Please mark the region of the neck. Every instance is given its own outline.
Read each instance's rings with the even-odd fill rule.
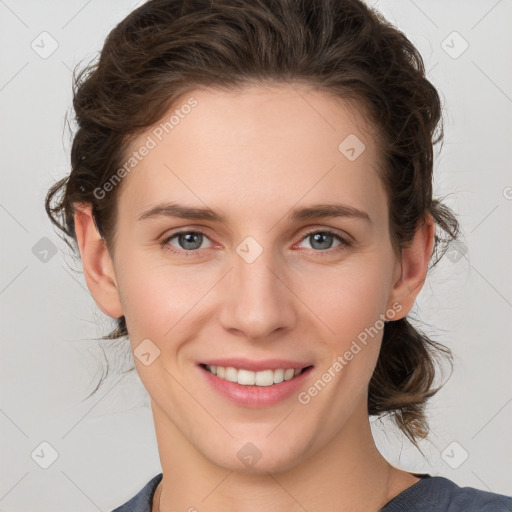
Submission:
[[[153,413],[161,463],[164,476],[154,496],[153,512],[196,511],[206,512],[222,510],[228,512],[251,512],[262,509],[270,512],[287,511],[292,512],[336,510],[341,512],[358,510],[377,511],[395,496],[418,480],[410,474],[392,467],[382,456],[375,445],[371,431],[365,404],[354,412],[350,420],[337,435],[311,456],[286,470],[277,472],[249,473],[230,470],[219,466],[202,456],[182,434],[156,404],[152,403]]]

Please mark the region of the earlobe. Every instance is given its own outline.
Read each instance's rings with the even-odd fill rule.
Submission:
[[[402,306],[399,317],[394,317],[394,320],[405,317],[411,310],[417,297],[421,290],[426,278],[429,263],[433,248],[435,229],[435,223],[431,214],[427,214],[419,223],[412,241],[407,246],[402,249],[402,257],[400,262],[396,262],[399,268],[398,277],[394,281],[394,285],[389,300],[391,304],[397,302]]]
[[[105,243],[98,231],[93,218],[91,205],[86,203],[76,204],[74,216],[75,231],[80,252],[86,282],[90,292],[99,308],[107,315],[113,318],[121,317],[123,313],[112,260]]]

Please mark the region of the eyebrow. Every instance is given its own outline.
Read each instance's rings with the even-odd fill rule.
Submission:
[[[161,203],[145,211],[138,216],[139,221],[162,216],[169,217],[174,217],[186,219],[205,220],[216,222],[225,223],[226,219],[224,215],[214,211],[207,207],[192,207],[174,203]],[[289,220],[294,221],[301,221],[322,218],[346,217],[360,219],[371,223],[370,215],[366,212],[351,206],[338,204],[315,204],[315,205],[300,207],[292,209],[288,215]]]

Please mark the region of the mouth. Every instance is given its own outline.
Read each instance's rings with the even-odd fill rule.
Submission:
[[[230,366],[224,366],[204,364],[199,364],[201,368],[220,379],[244,386],[261,387],[268,387],[283,383],[284,381],[291,381],[314,366],[310,365],[299,368],[287,368],[287,367],[271,369],[265,369],[256,371]]]

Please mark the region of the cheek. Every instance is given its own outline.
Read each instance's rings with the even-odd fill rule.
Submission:
[[[158,346],[164,359],[172,358],[190,339],[198,330],[198,320],[203,319],[205,314],[204,309],[210,297],[209,293],[218,282],[221,275],[218,271],[205,265],[189,266],[171,265],[164,256],[157,258],[142,253],[123,259],[118,276],[118,281],[123,309],[132,348],[136,347],[142,340],[149,338]]]
[[[122,259],[117,276],[123,311],[132,342],[136,342],[136,338],[150,338],[161,339],[173,326],[200,298],[200,289],[185,278],[180,270],[161,263],[157,264],[139,255]]]
[[[307,298],[315,312],[329,329],[324,331],[329,334],[319,340],[326,357],[320,369],[322,377],[332,382],[331,393],[326,393],[324,405],[332,401],[334,410],[341,411],[354,404],[364,394],[375,368],[379,355],[384,325],[381,315],[385,313],[389,290],[389,280],[387,276],[389,272],[387,256],[376,251],[353,259],[351,263],[325,273],[323,277],[324,286],[310,287],[311,291]],[[322,399],[317,405],[321,407]]]
[[[366,328],[373,326],[381,314],[385,313],[386,304],[389,294],[389,280],[386,273],[391,272],[383,262],[384,258],[378,258],[374,255],[360,258],[337,268],[332,267],[305,278],[303,282],[302,296],[307,297],[307,304],[329,328],[334,339],[340,341],[355,337]]]

